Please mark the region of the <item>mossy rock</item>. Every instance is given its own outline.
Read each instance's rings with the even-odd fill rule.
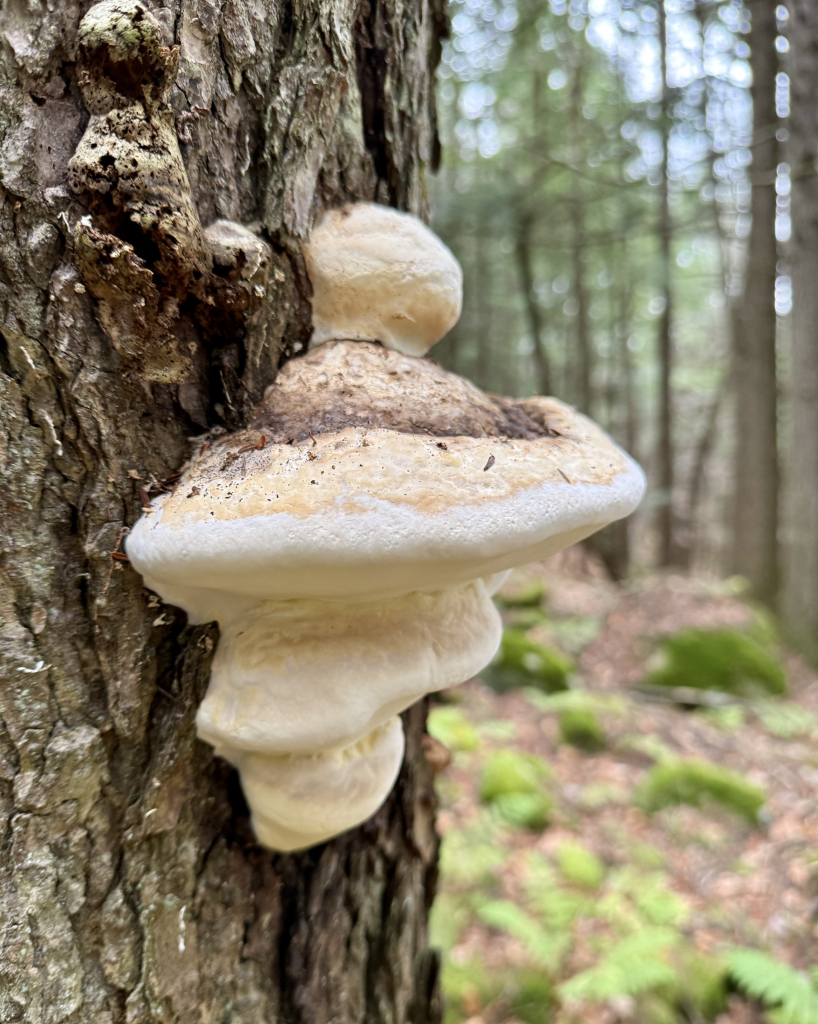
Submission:
[[[682,804],[700,807],[712,802],[720,805],[744,818],[751,824],[757,824],[765,799],[765,794],[760,788],[746,781],[741,775],[707,761],[695,759],[679,759],[658,764],[648,772],[637,794],[637,801],[647,813],[653,813],[667,807]]]
[[[534,687],[549,693],[563,691],[568,688],[568,681],[574,670],[573,662],[554,648],[532,641],[523,630],[508,627],[504,632],[498,655],[482,676],[489,686],[499,692],[519,687]]]
[[[571,883],[585,889],[596,890],[602,885],[605,877],[605,868],[602,862],[595,854],[579,843],[574,841],[566,841],[558,848],[556,856],[557,864],[562,875]]]
[[[485,803],[493,803],[497,798],[506,794],[537,794],[543,792],[544,781],[550,776],[550,770],[543,760],[533,755],[511,750],[498,750],[489,755],[484,764],[480,784],[480,799]]]
[[[459,708],[450,706],[439,706],[432,709],[428,715],[427,726],[428,733],[451,750],[456,751],[473,752],[479,748],[479,735],[474,727]]]
[[[598,718],[590,709],[576,708],[561,710],[558,717],[559,734],[562,741],[587,752],[598,752],[606,748],[606,737],[604,729]]]
[[[663,640],[661,644],[662,664],[648,674],[644,682],[648,685],[674,688],[679,687],[717,691],[742,696],[751,696],[760,692],[778,695],[786,692],[786,678],[780,662],[764,647],[745,632],[725,628],[711,630],[689,629]]]
[[[492,805],[503,820],[511,826],[532,831],[542,831],[549,825],[554,802],[545,792],[523,793],[515,792],[502,794],[493,801]]]

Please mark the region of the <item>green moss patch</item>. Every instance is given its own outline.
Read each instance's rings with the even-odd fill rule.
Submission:
[[[562,741],[588,752],[598,752],[606,748],[606,737],[604,729],[598,718],[590,709],[576,708],[561,710],[558,717],[559,734]]]
[[[582,888],[597,890],[602,884],[605,877],[605,867],[599,858],[584,846],[574,841],[566,841],[560,845],[556,855],[557,862],[560,872],[569,882]]]
[[[503,634],[500,650],[492,665],[482,674],[489,686],[499,692],[518,687],[534,687],[549,693],[567,690],[568,681],[574,670],[573,662],[556,649],[531,640],[523,630],[508,627]]]
[[[517,827],[539,830],[547,826],[552,806],[552,802],[544,787],[544,783],[550,773],[546,763],[534,756],[509,750],[500,750],[490,755],[484,765],[480,783],[480,799],[494,808],[507,823]]]
[[[545,586],[542,580],[538,579],[516,588],[507,585],[495,595],[495,600],[500,607],[511,608],[540,608],[545,597]]]
[[[740,775],[710,762],[696,759],[683,760],[679,759],[658,764],[648,772],[637,794],[637,801],[647,813],[653,813],[667,807],[682,804],[701,807],[709,803],[716,803],[736,813],[752,824],[758,824],[759,813],[765,801],[765,794],[760,788],[748,782]]]
[[[437,706],[430,711],[427,722],[427,730],[429,734],[450,749],[454,751],[460,751],[473,752],[479,748],[479,737],[477,731],[459,708],[448,706]]]
[[[683,687],[701,690],[712,690],[742,696],[765,694],[782,694],[786,692],[786,678],[780,662],[767,649],[746,633],[736,630],[724,628],[711,630],[689,629],[663,640],[660,646],[662,662],[643,680],[646,685],[675,688]]]

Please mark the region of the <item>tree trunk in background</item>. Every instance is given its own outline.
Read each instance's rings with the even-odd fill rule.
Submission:
[[[385,807],[361,828],[311,852],[278,857],[255,846],[235,773],[194,736],[194,715],[207,683],[217,631],[213,625],[187,627],[181,612],[157,606],[128,565],[110,557],[143,504],[139,491],[176,473],[191,451],[190,437],[213,427],[240,425],[285,356],[305,343],[311,307],[299,244],[324,207],[362,196],[425,214],[426,169],[436,150],[432,80],[445,21],[441,3],[364,0],[359,8],[321,0],[281,7],[272,0],[165,0],[152,6],[169,43],[180,43],[180,66],[170,95],[188,178],[173,185],[205,226],[222,217],[247,225],[270,244],[269,280],[242,293],[244,267],[194,283],[175,309],[176,378],[157,383],[117,316],[100,328],[104,289],[115,304],[128,282],[160,281],[149,245],[123,269],[120,255],[145,242],[127,216],[96,231],[98,212],[87,195],[67,188],[67,167],[89,121],[77,87],[77,26],[88,3],[7,1],[0,13],[0,458],[3,464],[0,613],[0,1021],[57,1024],[422,1022],[438,1020],[435,956],[427,949],[426,920],[436,873],[433,794],[420,746],[425,710],[407,711],[407,756],[397,787]],[[217,320],[202,296],[225,286],[264,306],[258,317]],[[119,311],[136,323],[143,298],[128,294]],[[100,173],[115,161],[105,144],[100,147]]]
[[[584,270],[585,230],[584,225],[584,199],[578,175],[574,174],[572,178],[570,200],[572,266],[572,297],[576,304],[577,375],[576,386],[578,408],[587,415],[592,415],[592,359],[590,334],[588,326],[588,308]],[[582,47],[575,44],[573,54],[574,64],[572,80],[569,113],[569,123],[571,158],[573,166],[578,167],[583,159],[581,136],[582,130],[582,105],[584,81]]]
[[[815,171],[818,150],[818,7],[813,0],[791,0],[789,30],[791,99],[788,154],[792,176],[792,239],[790,248],[793,280],[793,336],[791,402],[792,433],[786,472],[787,500],[785,570],[782,605],[785,623],[793,639],[814,657],[818,657],[818,464],[818,178]]]
[[[674,455],[671,382],[673,361],[672,330],[673,318],[672,271],[672,221],[669,202],[669,141],[671,124],[670,93],[667,81],[667,30],[664,0],[657,0],[661,79],[661,120],[663,155],[658,195],[659,203],[657,232],[660,246],[660,289],[665,304],[660,318],[657,343],[659,369],[658,448],[657,452],[659,549],[658,560],[660,566],[674,565],[679,561],[674,534]]]
[[[541,308],[534,293],[534,279],[530,244],[531,226],[531,218],[525,214],[518,218],[515,245],[518,274],[533,345],[532,354],[537,377],[537,384],[540,395],[552,395],[552,386],[549,360],[544,341]]]
[[[474,376],[475,382],[480,388],[488,388],[490,384],[492,333],[491,325],[492,305],[490,298],[491,280],[491,271],[487,251],[487,240],[482,231],[482,225],[478,225],[475,237],[475,273],[477,322],[476,329],[476,360]]]
[[[755,596],[769,604],[775,600],[777,589],[777,536],[778,482],[777,426],[776,321],[774,298],[777,256],[775,232],[776,201],[775,182],[779,147],[776,139],[775,78],[779,64],[775,43],[777,32],[775,4],[758,2],[752,4],[751,54],[754,139],[752,168],[752,220],[743,298],[739,308],[738,330],[734,332],[733,368],[736,408],[735,490],[733,571],[748,578]]]

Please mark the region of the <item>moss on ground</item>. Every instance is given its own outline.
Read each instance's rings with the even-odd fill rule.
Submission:
[[[545,587],[543,579],[537,579],[514,590],[504,589],[495,595],[495,601],[500,607],[511,608],[540,608],[546,595]]]
[[[477,731],[459,708],[450,706],[437,706],[430,711],[427,721],[427,730],[429,734],[450,749],[454,751],[475,752],[479,746],[479,736]]]
[[[566,880],[579,887],[594,890],[598,889],[602,884],[605,878],[605,868],[602,862],[595,854],[579,843],[574,841],[566,841],[561,844],[557,851],[556,858],[559,869]]]
[[[562,741],[587,752],[598,752],[606,748],[606,737],[604,729],[598,718],[589,708],[569,708],[561,711],[558,717],[559,734]]]
[[[557,649],[532,641],[523,630],[508,627],[504,631],[499,653],[495,660],[483,674],[483,678],[491,688],[499,692],[518,687],[534,687],[549,693],[567,690],[568,681],[574,670],[574,663]]]
[[[493,753],[488,757],[484,765],[480,783],[480,799],[493,807],[508,824],[534,830],[542,830],[548,824],[553,803],[543,785],[550,773],[546,763],[534,756],[510,750],[501,750]]]
[[[760,812],[765,800],[765,794],[760,788],[748,782],[740,775],[710,762],[696,759],[679,759],[658,764],[648,772],[637,795],[637,801],[648,814],[672,806],[682,804],[701,807],[709,803],[716,803],[744,818],[753,825],[758,823]]]
[[[750,696],[762,693],[779,695],[786,692],[786,678],[779,660],[748,634],[738,630],[725,628],[712,630],[688,629],[661,641],[662,663],[643,680],[648,685],[674,688],[679,687],[718,691],[741,696]]]

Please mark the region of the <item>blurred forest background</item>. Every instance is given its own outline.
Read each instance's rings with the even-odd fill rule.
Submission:
[[[593,416],[646,468],[650,487],[640,512],[553,561],[515,573],[498,596],[506,624],[500,653],[480,678],[443,695],[430,714],[427,757],[439,768],[441,879],[432,917],[432,940],[442,951],[447,1024],[702,1024],[818,1024],[818,369],[818,2],[812,0],[534,0],[450,0],[452,27],[440,71],[441,170],[434,182],[435,228],[459,258],[465,275],[465,306],[459,325],[432,354],[488,391],[517,395],[552,393]]]
[[[465,309],[458,326],[435,351],[435,358],[488,390],[511,394],[553,393],[596,418],[646,468],[652,486],[632,527],[615,527],[596,542],[613,576],[626,577],[632,565],[687,567],[714,575],[742,574],[760,599],[779,609],[799,645],[815,653],[818,630],[818,320],[813,295],[818,267],[815,160],[818,137],[818,14],[811,0],[794,1],[792,8],[762,0],[451,0],[452,30],[444,49],[439,94],[443,163],[434,185],[435,228],[458,256],[465,273]],[[792,285],[801,266],[805,287]]]

